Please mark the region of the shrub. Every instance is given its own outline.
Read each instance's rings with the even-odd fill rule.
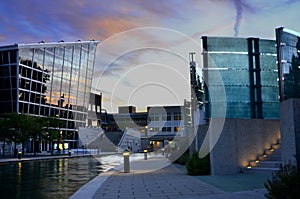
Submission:
[[[192,157],[188,159],[186,166],[187,171],[189,175],[210,175],[210,161],[209,154],[203,158],[200,159],[198,156],[198,153],[194,152],[192,155]]]
[[[272,180],[268,179],[266,183],[264,185],[268,192],[264,195],[269,199],[293,199],[300,198],[300,174],[296,166],[295,166],[290,163],[289,164],[281,166],[279,171],[273,173],[272,176]]]
[[[176,160],[173,162],[175,163],[183,165],[187,165],[186,164],[189,158],[189,154],[190,153],[186,152],[184,153]]]

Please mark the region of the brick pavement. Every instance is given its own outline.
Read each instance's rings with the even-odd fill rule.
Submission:
[[[131,161],[131,169],[130,173],[124,173],[122,165],[108,172],[106,172],[98,176],[84,186],[73,195],[70,199],[78,199],[82,198],[89,199],[112,199],[116,198],[121,199],[149,198],[162,199],[168,199],[172,198],[179,199],[192,199],[196,198],[205,199],[241,199],[239,198],[248,199],[263,199],[265,191],[264,189],[229,193],[204,182],[192,176],[187,175],[184,171],[176,167],[165,158],[161,156],[156,156],[154,155],[146,160],[137,160]]]
[[[158,170],[154,169],[151,172],[151,168],[155,168],[154,166],[160,167],[160,165],[165,165],[166,161],[163,157],[155,157],[147,160],[142,160],[131,163],[132,169],[130,173],[124,173],[122,168],[118,171],[112,173],[110,177],[106,180],[94,194],[93,199],[118,198],[156,198],[197,198],[204,195],[224,193],[223,191],[208,184],[204,183],[199,180],[187,175],[172,165],[172,164],[164,168]]]

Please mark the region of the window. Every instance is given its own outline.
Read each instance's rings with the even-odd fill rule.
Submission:
[[[167,113],[167,121],[171,121],[171,113]]]
[[[159,121],[159,115],[155,114],[150,114],[150,121]]]
[[[180,112],[175,112],[174,115],[174,120],[182,120],[182,117]]]
[[[181,127],[177,127],[179,126],[175,127],[174,128],[174,132],[179,132],[181,129]]]
[[[163,127],[162,130],[162,132],[171,132],[171,127]]]

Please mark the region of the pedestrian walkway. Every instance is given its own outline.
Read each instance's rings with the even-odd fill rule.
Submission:
[[[252,198],[259,199],[263,199],[265,191],[264,189],[243,191],[239,192],[228,192],[204,182],[192,176],[187,175],[184,171],[169,163],[167,159],[162,156],[157,156],[153,155],[146,160],[141,159],[139,160],[131,161],[131,168],[130,173],[123,173],[123,166],[116,167],[115,169],[102,174],[95,178],[84,186],[73,195],[70,199],[76,199],[83,198],[88,199],[129,198],[163,198],[190,199],[194,198],[207,199],[239,198],[252,199]]]

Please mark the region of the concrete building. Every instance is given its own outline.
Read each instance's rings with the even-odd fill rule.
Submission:
[[[148,113],[148,118],[147,137],[150,142],[150,145],[153,150],[161,149],[176,137],[182,137],[186,136],[184,128],[185,126],[184,115],[185,111],[184,110],[184,106],[153,106],[147,107]]]
[[[147,112],[136,112],[136,107],[132,106],[120,106],[119,109],[118,113],[116,113],[112,114],[112,115],[117,126],[123,130],[124,130],[127,128],[132,128],[139,131],[142,135],[143,138],[145,135],[147,123]]]
[[[153,150],[159,150],[166,146],[176,138],[181,138],[186,137],[186,128],[192,124],[191,119],[191,109],[190,111],[191,103],[186,102],[184,106],[155,106],[147,107],[147,112],[136,112],[136,108],[133,106],[125,106],[119,107],[119,113],[102,113],[102,118],[106,117],[109,124],[102,125],[102,129],[106,132],[106,136],[116,131],[122,132],[123,136],[120,139],[118,146],[121,149],[131,148],[135,151],[141,151],[147,148]]]
[[[90,95],[88,109],[87,121],[86,122],[87,126],[97,127],[101,127],[101,119],[102,101],[102,93],[98,94],[91,92]]]
[[[0,113],[16,112],[22,114],[26,114],[41,117],[49,116],[58,118],[64,122],[64,127],[60,131],[62,138],[61,143],[56,143],[55,147],[70,148],[76,148],[78,139],[78,128],[86,126],[86,124],[93,72],[94,68],[96,49],[98,41],[90,41],[64,42],[63,41],[56,43],[46,43],[42,42],[31,44],[18,44],[0,47]],[[43,144],[39,150],[44,151],[49,150],[49,144]]]

